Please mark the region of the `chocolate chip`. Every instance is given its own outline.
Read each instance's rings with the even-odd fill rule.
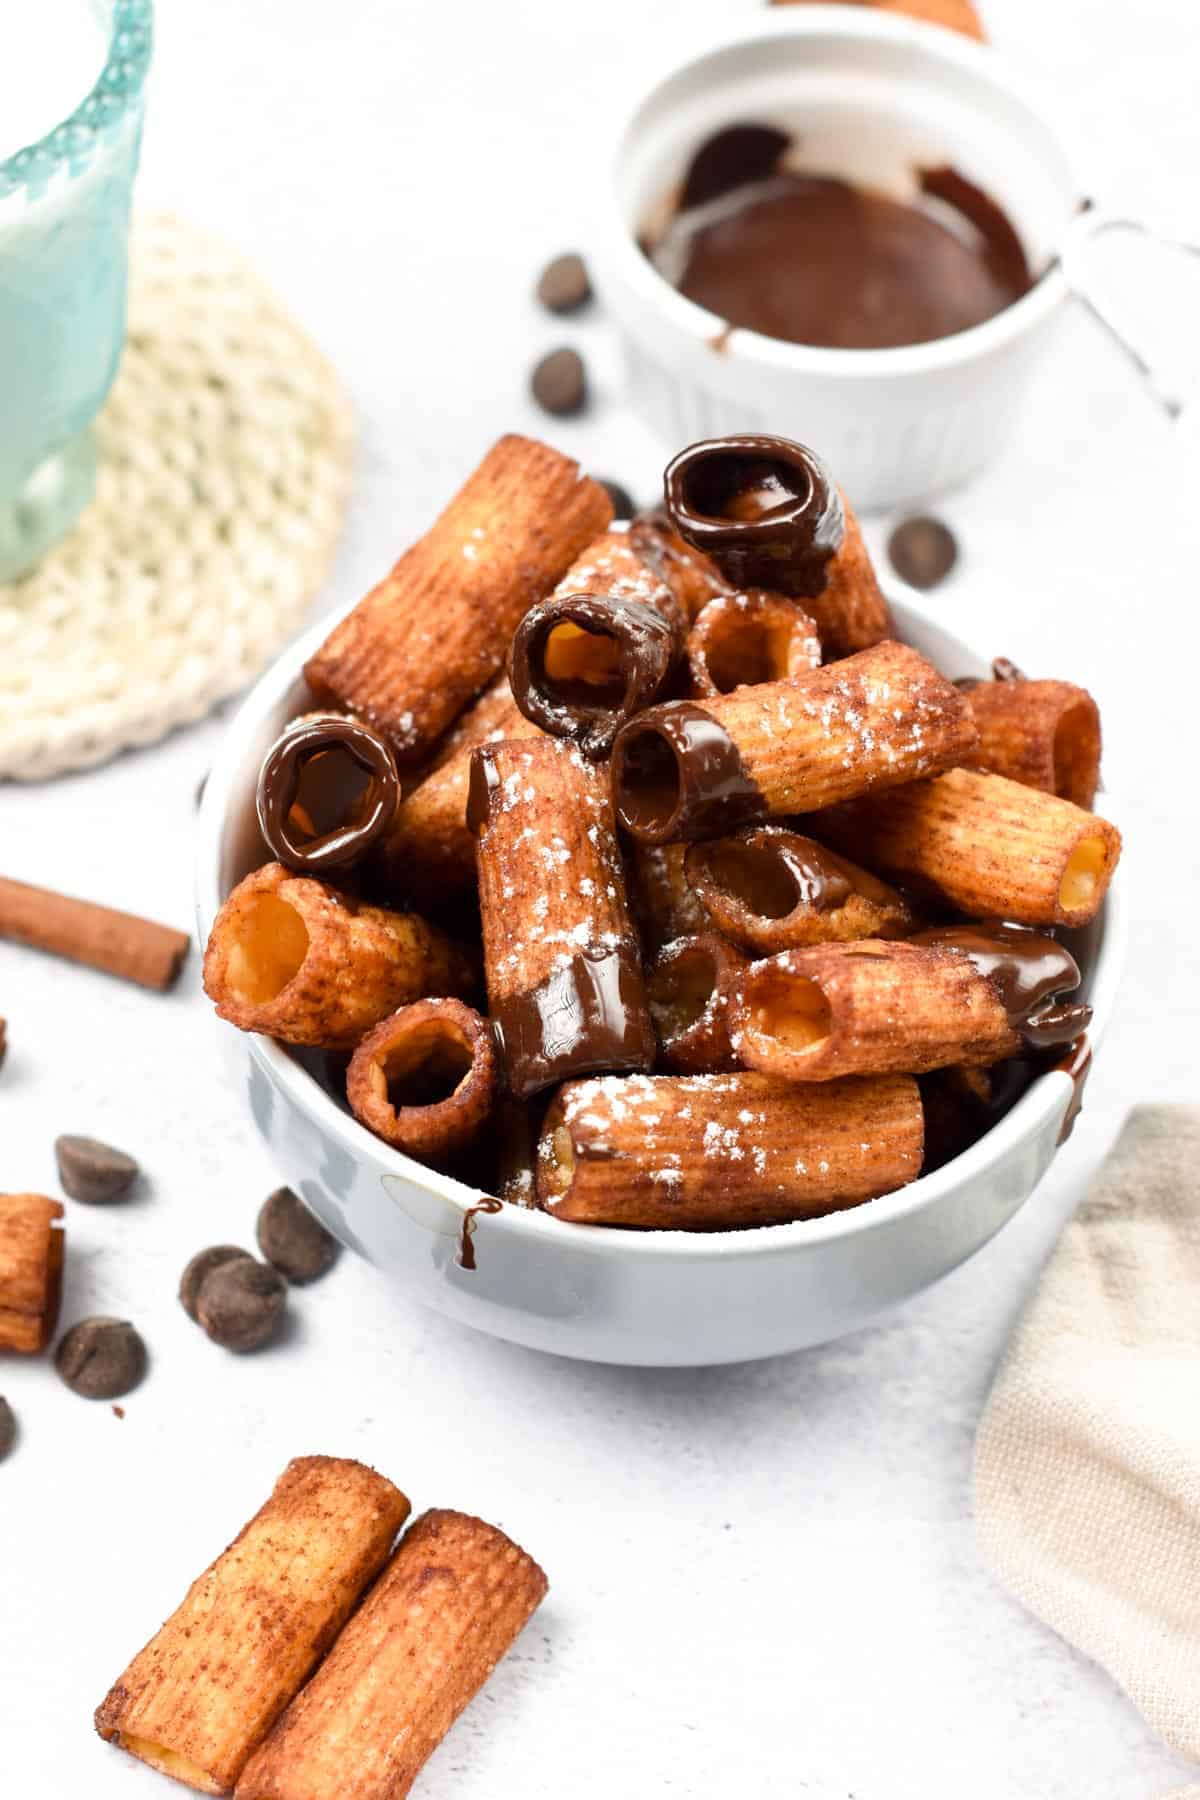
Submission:
[[[290,1188],[282,1187],[270,1195],[261,1208],[257,1219],[256,1238],[263,1256],[291,1282],[301,1284],[311,1282],[326,1272],[336,1259],[339,1247],[336,1240],[325,1230]]]
[[[637,510],[634,502],[628,491],[619,483],[601,478],[597,478],[609,497],[612,505],[615,519],[631,519]]]
[[[6,1399],[0,1396],[0,1461],[4,1460],[12,1448],[17,1434],[16,1418],[10,1405]]]
[[[888,551],[893,566],[902,579],[915,588],[926,590],[938,585],[952,570],[958,558],[958,545],[953,533],[942,521],[930,516],[915,516],[905,520],[894,529],[888,543]]]
[[[123,1198],[138,1175],[138,1163],[126,1154],[90,1137],[67,1135],[56,1139],[55,1150],[60,1182],[65,1192],[72,1198],[88,1204],[104,1204]]]
[[[561,348],[551,352],[536,365],[531,378],[531,390],[534,398],[544,410],[554,415],[565,416],[580,412],[587,402],[586,374],[582,359],[574,349]]]
[[[251,1351],[268,1342],[276,1333],[282,1320],[287,1290],[283,1277],[271,1266],[247,1257],[227,1261],[210,1271],[200,1290],[197,1305],[197,1320],[210,1338],[223,1347],[239,1352]]]
[[[592,298],[592,290],[586,266],[581,256],[576,253],[565,253],[553,259],[543,270],[537,284],[536,293],[540,302],[551,311],[557,313],[570,313],[584,306]]]
[[[239,1247],[228,1245],[220,1245],[207,1248],[194,1255],[186,1266],[181,1277],[178,1297],[184,1309],[192,1319],[198,1322],[198,1302],[201,1289],[212,1271],[229,1262],[241,1259],[254,1263],[254,1259],[249,1252]]]
[[[147,1358],[144,1342],[131,1322],[96,1315],[79,1322],[64,1335],[55,1352],[55,1366],[61,1378],[72,1391],[86,1398],[111,1400],[128,1393],[139,1384],[145,1373]]]

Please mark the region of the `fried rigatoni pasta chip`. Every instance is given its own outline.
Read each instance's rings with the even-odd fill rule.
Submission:
[[[513,631],[528,606],[548,593],[581,550],[609,525],[613,509],[604,488],[581,473],[576,463],[544,444],[509,434],[498,441],[429,531],[401,557],[389,575],[346,616],[305,666],[308,683],[320,702],[336,702],[365,718],[388,737],[399,762],[418,762],[464,707],[499,672]]]
[[[409,894],[425,905],[453,898],[468,891],[475,882],[475,846],[466,819],[471,753],[478,743],[539,736],[541,731],[518,710],[505,677],[500,680],[461,718],[452,735],[454,742],[400,804],[389,832],[375,853],[374,868],[388,891]]]
[[[965,697],[914,650],[890,641],[797,678],[692,701],[673,702],[649,709],[624,727],[614,745],[612,767],[614,801],[619,822],[637,840],[650,844],[709,837],[773,816],[815,811],[857,794],[912,781],[962,761],[974,749],[976,734]]]
[[[631,843],[627,846],[626,863],[629,898],[643,944],[650,954],[679,937],[703,933],[711,927],[710,917],[686,879],[685,870],[686,845],[682,844],[652,845]]]
[[[887,874],[918,883],[973,918],[999,917],[1034,926],[1086,924],[1098,913],[1121,853],[1121,834],[1109,821],[1056,797],[999,776],[962,768],[833,810],[810,822],[815,832],[847,854]]]
[[[479,1136],[493,1109],[497,1095],[497,1061],[489,1023],[471,1008],[454,999],[431,998],[406,1006],[370,1030],[355,1050],[347,1074],[347,1096],[352,1112],[369,1130],[397,1148],[435,1165],[444,1165]]]
[[[657,509],[640,515],[632,521],[628,534],[630,541],[641,556],[657,569],[682,605],[689,620],[694,620],[711,599],[731,589],[713,562],[682,539],[672,524],[665,510]]]
[[[1101,751],[1100,717],[1095,701],[1085,689],[1061,681],[1016,679],[982,682],[968,688],[968,698],[979,737],[978,747],[968,760],[970,766],[1046,791],[1085,809],[1091,808],[1098,786]]]
[[[226,899],[213,925],[204,960],[204,988],[220,1015],[242,1030],[265,1033],[288,1043],[351,1050],[371,1027],[399,1007],[425,995],[464,996],[473,990],[477,973],[466,953],[440,930],[416,914],[395,912],[352,900],[321,880],[294,876],[279,863],[271,863],[247,876]]]
[[[205,1794],[231,1793],[247,1761],[324,1655],[361,1595],[385,1563],[394,1537],[410,1511],[408,1500],[393,1484],[360,1463],[321,1456],[292,1460],[266,1503],[228,1548],[192,1586],[181,1605],[130,1664],[95,1713],[99,1736]]]
[[[422,1516],[407,1533],[388,1566],[319,1669],[249,1763],[236,1789],[239,1800],[403,1800],[430,1755],[515,1641],[548,1589],[539,1565],[498,1529],[462,1513],[436,1509]]]
[[[640,953],[626,901],[623,870],[605,775],[563,739],[544,738],[484,745],[473,751],[468,818],[475,836],[488,999],[510,1092],[520,1099],[571,1075],[595,1069],[649,1068],[654,1056],[654,1034],[647,1007]]]
[[[689,631],[686,647],[693,692],[701,696],[727,693],[744,686],[759,685],[796,676],[821,665],[822,651],[815,623],[798,602],[764,589],[718,596],[703,609]]]
[[[661,1067],[676,1073],[709,1073],[737,1067],[730,1036],[730,1002],[748,961],[721,933],[711,932],[676,939],[664,946],[646,972],[650,1011],[658,1035]]]
[[[902,1187],[917,1177],[922,1159],[923,1119],[917,1083],[905,1075],[807,1085],[780,1082],[756,1073],[718,1075],[601,1077],[570,1083],[559,1092],[546,1117],[539,1148],[538,1193],[541,1205],[555,1217],[576,1222],[649,1229],[719,1230],[779,1223],[839,1210]]]
[[[1028,930],[997,924],[987,927],[953,927],[921,934],[919,941],[827,944],[786,951],[754,964],[740,980],[732,1005],[732,1043],[743,1064],[780,1079],[820,1082],[843,1076],[900,1072],[918,1074],[949,1066],[989,1065],[1019,1053],[1025,1044],[1047,1047],[1076,1038],[1090,1021],[1090,1008],[1062,1002],[1079,984],[1080,972],[1070,953],[1055,941]]]
[[[688,883],[720,930],[745,948],[763,954],[812,943],[905,936],[913,927],[912,913],[902,897],[871,874],[798,832],[781,825],[763,825],[689,846],[684,865]]]
[[[61,1202],[35,1193],[0,1194],[0,1350],[36,1355],[46,1348],[54,1333],[60,1306],[66,1235],[57,1223],[65,1213]]]

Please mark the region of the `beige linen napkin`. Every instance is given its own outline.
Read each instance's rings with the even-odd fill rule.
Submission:
[[[978,1545],[995,1572],[1028,1607],[1108,1670],[1126,1690],[1152,1727],[1174,1748],[1200,1760],[1200,1107],[1142,1106],[1132,1111],[1106,1164],[1062,1238],[1010,1347],[986,1406],[976,1445],[975,1500]]]

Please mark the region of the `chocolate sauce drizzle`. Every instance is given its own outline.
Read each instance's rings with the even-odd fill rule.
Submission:
[[[300,717],[286,728],[265,758],[260,772],[256,801],[261,834],[277,859],[288,867],[304,874],[320,874],[357,863],[382,836],[391,823],[400,799],[400,785],[392,752],[383,739],[362,721],[335,714],[317,714]],[[352,772],[367,778],[365,783],[348,779]],[[324,814],[334,822],[321,830]]]
[[[622,724],[652,703],[664,689],[683,647],[682,612],[672,621],[650,604],[634,599],[607,595],[581,594],[551,597],[534,605],[524,616],[513,637],[508,658],[509,679],[515,702],[523,715],[551,735],[575,741],[584,755],[595,761],[607,755]],[[549,676],[544,663],[551,633],[565,622],[615,641],[619,651],[619,698],[607,687],[581,679],[561,680]]]
[[[657,1044],[646,1001],[641,961],[633,945],[587,946],[534,989],[500,998],[491,1011],[510,1093],[517,1099],[526,1098],[547,1086],[594,1072],[636,1072],[651,1068]]]
[[[738,826],[766,818],[767,806],[759,787],[747,771],[733,739],[716,717],[688,700],[653,707],[630,722],[619,733],[612,750],[612,782],[614,807],[621,825],[641,843],[654,844],[726,834]]]
[[[464,1213],[459,1240],[459,1264],[463,1269],[473,1272],[478,1268],[473,1240],[475,1218],[481,1214],[497,1214],[503,1212],[503,1203],[494,1197],[484,1195]]]
[[[1077,1040],[1091,1022],[1092,1010],[1087,1004],[1062,1001],[1059,997],[1076,989],[1082,977],[1074,957],[1057,940],[1024,927],[991,920],[979,925],[959,925],[917,933],[909,941],[915,944],[954,950],[966,956],[993,987],[1005,1009],[1012,1028],[1031,1051],[1046,1050]]]
[[[761,587],[799,597],[818,597],[828,585],[828,565],[844,541],[845,517],[840,494],[817,455],[800,444],[772,435],[743,435],[700,441],[680,452],[665,470],[664,490],[667,513],[682,539],[710,557],[736,589]]]

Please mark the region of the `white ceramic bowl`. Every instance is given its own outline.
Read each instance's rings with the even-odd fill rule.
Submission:
[[[789,344],[742,329],[724,335],[722,320],[672,289],[636,246],[636,233],[681,177],[696,147],[721,126],[747,120],[796,134],[802,165],[900,193],[896,180],[915,169],[950,163],[997,200],[1017,227],[1035,271],[1052,261],[1080,204],[1081,190],[1050,114],[994,50],[945,29],[861,7],[819,5],[775,9],[737,26],[654,84],[623,124],[613,153],[590,254],[597,284],[621,331],[634,403],[671,446],[725,433],[770,430],[817,446],[858,509],[903,505],[964,481],[988,461],[1000,446],[1069,290],[1054,263],[1026,296],[988,322],[938,342],[884,350],[831,350]]]
[[[627,1364],[692,1366],[764,1357],[836,1338],[922,1290],[982,1247],[1028,1198],[1053,1156],[1073,1085],[1065,1072],[1043,1075],[999,1124],[957,1160],[898,1193],[819,1220],[727,1234],[639,1233],[570,1224],[513,1206],[475,1219],[476,1270],[459,1264],[462,1217],[479,1194],[395,1151],[365,1131],[280,1045],[219,1025],[235,1057],[254,1120],[287,1179],[334,1235],[388,1272],[399,1293],[479,1329],[536,1348],[584,1359]],[[197,906],[202,942],[226,892],[262,856],[253,815],[257,771],[267,747],[304,700],[301,666],[330,629],[327,619],[285,653],[252,689],[233,720],[207,783],[199,821]],[[1117,879],[1100,920],[1074,943],[1095,1015],[1091,1036],[1096,1043],[1111,1012],[1123,953],[1122,891]],[[892,599],[899,632],[951,675],[985,674],[987,663],[911,606]]]

